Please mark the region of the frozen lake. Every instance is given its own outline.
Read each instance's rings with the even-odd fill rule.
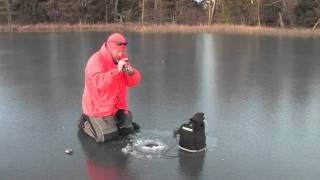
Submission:
[[[320,175],[319,159],[320,155],[320,39],[310,39],[229,35],[200,33],[196,34],[156,34],[124,33],[128,41],[127,51],[132,65],[139,69],[142,75],[141,84],[136,88],[129,90],[129,107],[142,129],[140,133],[128,139],[120,139],[111,143],[97,144],[78,131],[76,124],[81,112],[81,99],[83,87],[83,71],[85,63],[91,54],[100,48],[108,33],[0,33],[0,180],[40,179],[128,179],[132,180],[149,179],[155,180],[172,179],[223,179],[270,180],[279,179],[302,180],[318,179]],[[171,131],[184,123],[195,113],[200,111],[205,112],[208,150],[203,154],[195,155],[178,152],[177,147],[172,148],[170,155],[178,157],[163,158],[156,152],[150,153],[146,152],[126,153],[128,149],[142,142],[153,141],[161,142],[167,148],[175,144]],[[73,155],[67,155],[63,152],[67,148],[73,148]]]

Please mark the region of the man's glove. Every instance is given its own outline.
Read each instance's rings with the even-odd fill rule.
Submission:
[[[124,122],[125,122],[127,114],[126,116],[125,111],[124,109],[119,109],[116,114],[116,121],[117,125],[121,126]]]
[[[128,73],[128,75],[131,75],[129,76],[133,75],[134,72],[133,71],[131,65],[127,64],[123,66],[123,72]]]

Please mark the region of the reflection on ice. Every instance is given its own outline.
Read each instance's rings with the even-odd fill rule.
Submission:
[[[206,147],[206,151],[212,151],[217,147],[218,143],[218,139],[216,136],[215,138],[213,132],[207,132],[206,135],[206,142],[207,146]]]

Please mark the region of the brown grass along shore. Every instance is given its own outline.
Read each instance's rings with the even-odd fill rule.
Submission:
[[[152,33],[165,33],[172,32],[187,33],[206,32],[229,33],[236,34],[259,35],[273,36],[296,37],[320,37],[320,30],[305,29],[291,28],[292,29],[284,28],[277,28],[265,27],[261,26],[259,27],[255,26],[235,25],[217,24],[208,26],[206,25],[183,25],[167,24],[163,25],[147,24],[143,24],[124,23],[120,24],[56,24],[46,24],[24,25],[19,25],[15,24],[10,26],[8,25],[0,25],[0,32],[99,32],[120,31]]]

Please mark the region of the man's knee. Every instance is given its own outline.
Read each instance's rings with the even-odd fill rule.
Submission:
[[[83,129],[85,133],[94,138],[96,142],[102,142],[111,140],[117,137],[119,133],[115,122],[113,117],[111,116],[109,117],[88,117],[87,119],[86,126],[83,126],[82,130]]]
[[[113,116],[109,116],[102,119],[104,120],[101,122],[102,131],[101,129],[103,140],[101,142],[112,140],[118,136],[119,134],[117,126]]]

